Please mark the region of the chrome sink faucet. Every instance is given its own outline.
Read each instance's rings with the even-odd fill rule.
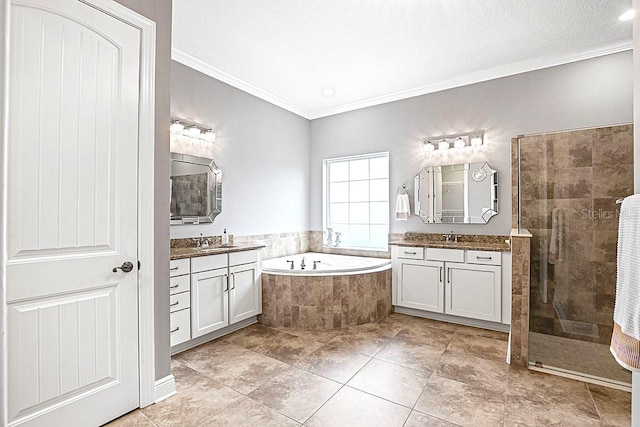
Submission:
[[[453,234],[453,229],[450,234],[441,235],[445,238],[445,242],[448,243],[458,243],[460,238],[462,237],[461,235],[457,235]]]
[[[210,242],[209,238],[205,238],[202,233],[200,233],[200,237],[192,239],[198,249],[204,249],[209,247],[210,243]]]

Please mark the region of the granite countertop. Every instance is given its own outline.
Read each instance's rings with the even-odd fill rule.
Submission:
[[[211,246],[205,249],[199,249],[192,247],[172,247],[170,250],[170,259],[173,260],[198,257],[212,255],[231,253],[259,249],[265,247],[265,245],[251,244],[247,244],[245,245],[215,246]]]
[[[441,234],[418,233],[405,233],[403,238],[391,240],[388,245],[397,245],[415,247],[428,247],[437,248],[460,249],[511,252],[510,244],[504,241],[509,241],[509,236],[479,235],[460,235],[459,242],[446,242],[444,238]]]

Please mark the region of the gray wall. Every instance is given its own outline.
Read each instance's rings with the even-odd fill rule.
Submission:
[[[171,32],[172,0],[116,0],[121,4],[156,22],[156,36],[155,119],[156,123],[155,138],[155,216],[154,220],[155,240],[155,266],[154,277],[155,299],[155,351],[156,379],[162,378],[170,374],[169,277],[168,273],[169,265],[169,200],[168,185],[161,185],[157,183],[169,183],[169,126]]]
[[[520,134],[538,133],[632,122],[632,53],[628,51],[617,54],[494,80],[314,120],[311,123],[311,146],[310,225],[312,230],[322,230],[322,159],[371,152],[390,151],[390,210],[394,210],[396,189],[404,183],[413,195],[413,177],[424,166],[434,164],[447,164],[470,161],[488,161],[491,166],[499,171],[500,186],[499,197],[499,214],[486,225],[468,225],[424,224],[414,215],[407,222],[390,221],[390,233],[416,231],[442,233],[452,230],[457,233],[509,234],[511,227],[510,138]],[[486,145],[482,151],[471,155],[451,155],[444,162],[438,154],[428,158],[421,150],[421,139],[428,136],[467,132],[484,129]]]
[[[309,182],[308,162],[309,158],[309,121],[296,115],[176,62],[171,63],[171,116],[213,127],[217,135],[215,144],[185,139],[177,141],[172,136],[172,151],[198,155],[206,154],[211,156],[223,172],[223,209],[212,225],[171,226],[171,238],[177,238],[203,235],[220,235],[225,227],[233,235],[249,235],[304,231],[309,229],[309,204],[308,200]],[[168,178],[166,187],[168,193]]]

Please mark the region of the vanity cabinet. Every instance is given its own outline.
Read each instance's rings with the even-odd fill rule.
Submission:
[[[217,269],[193,273],[191,279],[193,288],[192,295],[192,309],[191,313],[192,331],[192,339],[222,328],[229,325],[228,310],[228,275],[227,268]],[[214,255],[225,257],[227,255]]]
[[[501,274],[499,266],[452,263],[445,263],[446,270],[445,299],[445,313],[465,317],[496,322],[501,322]]]
[[[431,261],[410,261],[406,260],[399,263],[397,295],[397,305],[405,307],[441,313],[444,313],[444,290],[443,273],[444,263]]]
[[[213,332],[240,321],[262,313],[259,254],[257,250],[196,257],[192,258],[191,290],[191,339]]]
[[[509,319],[502,316],[504,312],[508,316],[509,310],[503,306],[502,285],[501,252],[477,251],[458,249],[423,248],[392,246],[393,276],[393,305],[442,314],[501,323],[508,323]]]
[[[190,309],[190,263],[189,259],[180,259],[170,261],[170,339],[171,347],[183,343],[191,338]]]

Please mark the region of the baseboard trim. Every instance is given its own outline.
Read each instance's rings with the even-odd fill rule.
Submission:
[[[435,320],[459,324],[467,326],[476,327],[503,332],[510,332],[510,325],[494,322],[476,319],[465,318],[458,316],[429,312],[421,310],[398,306],[394,306],[393,309],[395,313],[403,314]]]
[[[155,381],[155,404],[177,393],[176,388],[175,377],[171,374],[170,375]]]

